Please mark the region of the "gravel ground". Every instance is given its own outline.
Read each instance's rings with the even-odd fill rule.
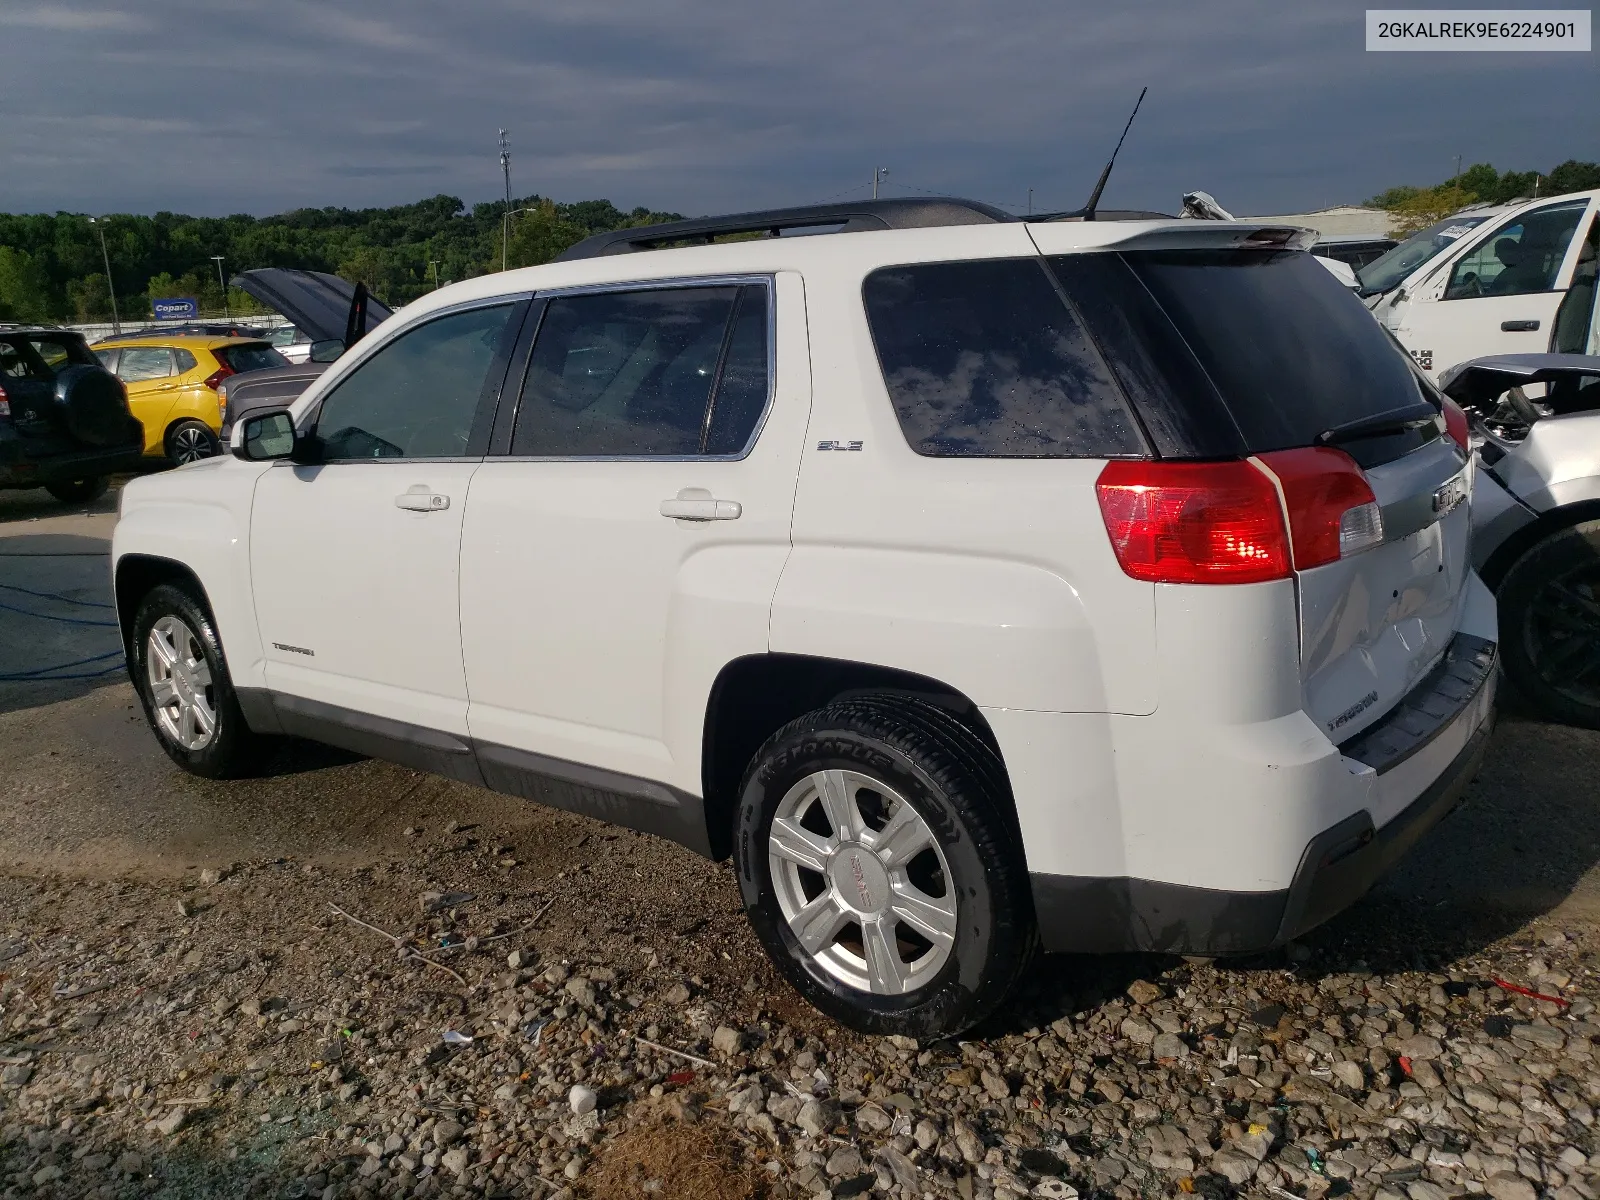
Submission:
[[[1044,960],[1006,1010],[959,1043],[858,1038],[809,1010],[770,970],[746,927],[730,871],[660,842],[399,768],[304,746],[285,746],[263,779],[217,785],[178,774],[144,731],[125,682],[0,691],[0,1195],[49,1197],[376,1196],[689,1197],[1159,1197],[1394,1200],[1600,1200],[1599,1053],[1600,818],[1592,786],[1600,736],[1509,718],[1469,802],[1369,898],[1303,942],[1265,960],[1215,964],[1136,956]]]

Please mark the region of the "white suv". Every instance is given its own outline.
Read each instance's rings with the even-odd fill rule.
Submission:
[[[115,589],[132,675],[161,744],[182,767],[214,778],[246,770],[264,735],[306,736],[658,834],[717,859],[732,854],[753,927],[788,979],[819,1008],[857,1029],[931,1037],[967,1028],[1002,1001],[1035,949],[1236,954],[1278,946],[1346,906],[1455,802],[1479,759],[1492,721],[1494,601],[1469,568],[1465,424],[1288,229],[1195,221],[1021,220],[978,204],[886,201],[689,222],[599,235],[552,265],[477,278],[428,294],[347,353],[286,411],[253,414],[234,430],[231,455],[128,484],[114,541]]]

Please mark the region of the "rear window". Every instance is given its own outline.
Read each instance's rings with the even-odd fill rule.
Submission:
[[[1301,252],[1199,251],[1133,251],[1121,255],[1169,318],[1220,393],[1248,451],[1256,453],[1312,445],[1321,432],[1370,416],[1417,408],[1424,402],[1409,366],[1365,307],[1309,255]]]
[[[288,360],[270,344],[262,342],[230,345],[216,348],[211,352],[234,372],[239,373],[260,369],[290,365]]]
[[[0,374],[13,378],[49,380],[60,370],[73,365],[94,365],[97,361],[80,339],[68,336],[58,337],[48,335],[27,335],[0,340]]]
[[[863,289],[866,311],[887,389],[906,439],[918,454],[936,457],[1121,457],[1141,455],[1145,450],[1134,419],[1107,366],[1055,288],[1040,259],[925,264],[881,269],[868,276]]]

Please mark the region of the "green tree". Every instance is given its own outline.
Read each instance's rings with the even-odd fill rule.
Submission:
[[[509,262],[512,267],[534,266],[549,262],[565,250],[588,236],[591,230],[562,216],[553,200],[543,199],[530,210],[514,217],[508,253]]]
[[[1454,184],[1445,184],[1434,188],[1418,190],[1403,200],[1387,207],[1395,216],[1394,235],[1400,237],[1432,225],[1476,200],[1476,195]]]
[[[52,314],[49,294],[50,284],[47,272],[27,252],[0,245],[0,320],[31,322],[47,320]]]

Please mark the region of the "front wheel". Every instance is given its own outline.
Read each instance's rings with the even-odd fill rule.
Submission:
[[[179,422],[168,431],[165,441],[166,456],[177,466],[215,456],[220,450],[220,441],[210,428],[202,422],[190,419]]]
[[[139,605],[132,630],[134,683],[149,722],[165,753],[187,771],[207,778],[231,778],[247,774],[257,765],[264,743],[245,723],[210,614],[187,590],[166,583],[153,589]]]
[[[777,966],[808,1001],[831,1017],[861,1032],[931,1038],[951,1036],[977,1023],[1005,999],[1030,958],[1036,939],[1026,869],[1007,810],[1008,794],[1000,761],[989,747],[946,711],[916,700],[885,696],[838,701],[795,721],[774,735],[757,755],[743,781],[734,851],[744,903],[755,931]]]
[[[1509,682],[1543,715],[1559,722],[1600,729],[1600,521],[1588,521],[1558,532],[1538,543],[1511,566],[1498,590],[1502,659]]]

